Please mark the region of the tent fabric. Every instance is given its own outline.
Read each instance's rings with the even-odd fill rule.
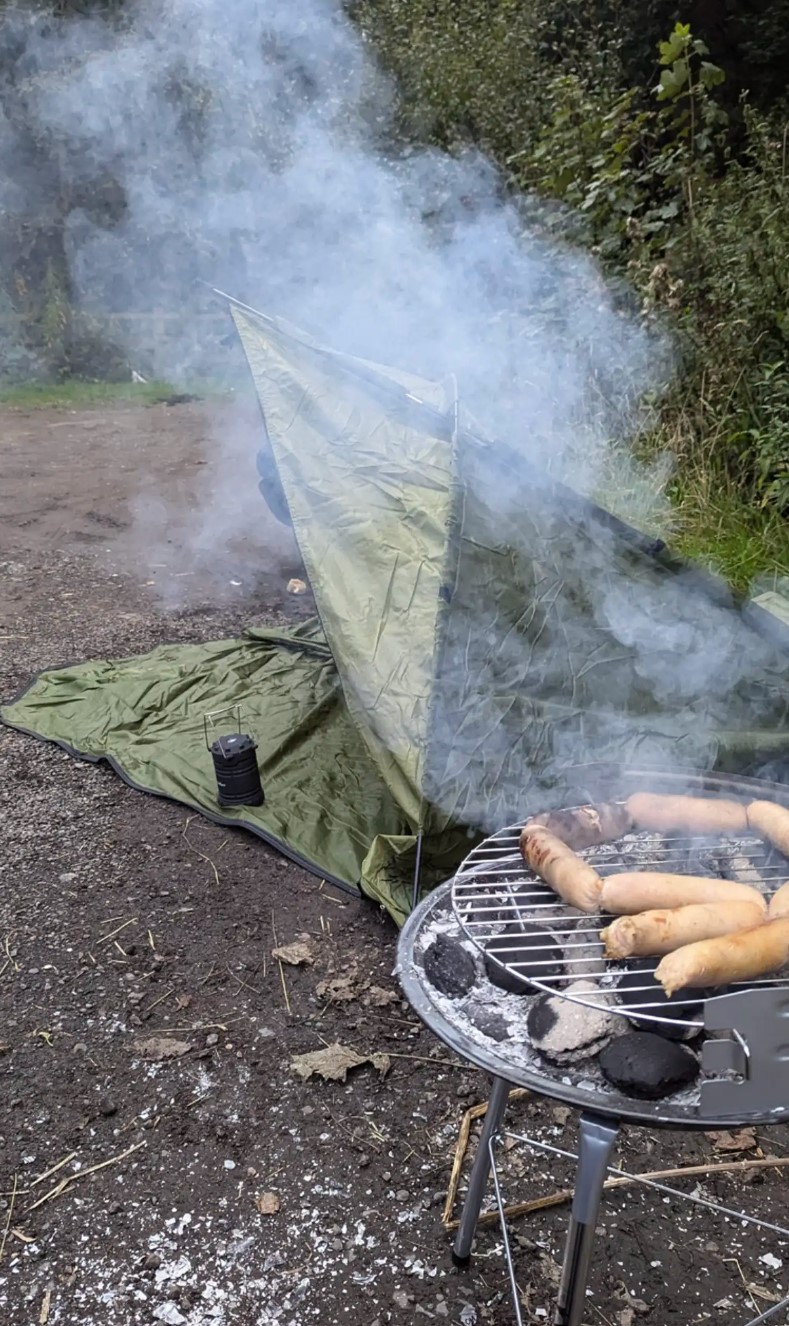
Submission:
[[[594,762],[783,773],[789,756],[789,678],[786,658],[751,628],[724,598],[699,587],[698,577],[590,504],[528,466],[520,454],[485,437],[448,388],[324,349],[286,325],[237,307],[233,314],[259,396],[273,461],[314,595],[319,619],[288,631],[249,629],[241,639],[156,649],[144,658],[94,662],[42,674],[19,701],[0,710],[2,721],[93,759],[106,759],[133,785],[258,833],[317,873],[376,898],[399,923],[407,915],[418,841],[425,888],[450,874],[480,834],[515,821],[536,804],[559,804],[572,795],[574,766]],[[237,707],[256,740],[266,800],[262,807],[220,808],[204,728],[205,714]]]

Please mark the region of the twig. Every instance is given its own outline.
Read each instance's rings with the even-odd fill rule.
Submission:
[[[141,1017],[147,1017],[153,1010],[167,999],[174,993],[175,987],[170,987],[170,988],[142,1012]]]
[[[442,1058],[432,1058],[400,1052],[391,1051],[387,1049],[379,1052],[391,1058],[403,1059],[435,1066],[452,1068],[463,1071],[472,1072],[480,1072],[477,1068],[470,1064],[452,1061]]]
[[[688,1166],[617,1177],[605,1180],[604,1191],[637,1183],[642,1180],[657,1180],[738,1172],[773,1167],[786,1167],[789,1163],[789,1157],[769,1158],[705,1165]],[[505,1207],[503,1213],[506,1219],[561,1205],[572,1199],[574,1194],[572,1189],[558,1191],[545,1197]],[[494,1224],[499,1218],[498,1211],[483,1212],[478,1219],[480,1224]],[[459,1225],[459,1220],[444,1221],[446,1229],[456,1229]]]
[[[471,1125],[474,1120],[485,1115],[488,1108],[488,1101],[469,1108],[465,1113],[461,1122],[460,1130],[455,1150],[445,1206],[442,1215],[442,1223],[448,1228],[452,1227],[452,1212],[455,1202],[462,1164],[469,1142]],[[508,1098],[510,1100],[521,1098],[529,1094],[525,1089],[512,1089]]]
[[[30,1184],[30,1190],[31,1190],[50,1177],[76,1156],[77,1152],[73,1150],[54,1165],[34,1179]]]
[[[283,964],[282,959],[277,959],[279,968],[280,977],[284,998],[286,1009],[289,1016],[291,1015],[291,1008],[288,993]],[[272,912],[271,922],[275,949],[279,947],[275,924],[273,910]]]
[[[241,978],[234,974],[229,967],[227,969],[228,975],[242,987],[257,995],[258,996],[263,997],[263,992],[250,985]]]
[[[39,1320],[39,1326],[45,1326],[48,1321],[49,1317],[51,1299],[53,1287],[51,1283],[46,1287],[40,1311]]]
[[[18,1181],[18,1177],[15,1173],[13,1188],[7,1217],[2,1237],[0,1241],[0,1263],[2,1262],[9,1231],[11,1224],[17,1191]]]
[[[124,922],[114,930],[108,934],[101,937],[96,941],[98,945],[113,939],[122,931],[130,925],[136,924],[138,918],[134,917]]]
[[[750,1299],[751,1305],[754,1310],[758,1312],[758,1305],[743,1273],[741,1265],[739,1261],[736,1257],[730,1257],[728,1258],[722,1258],[723,1264],[732,1263],[736,1266],[743,1285]]]
[[[289,1016],[291,1015],[291,1009],[285,976],[283,964],[281,959],[278,959],[279,970],[285,1003],[286,1009]]]
[[[27,1208],[27,1213],[31,1212],[49,1200],[59,1196],[76,1182],[90,1175],[122,1161],[146,1145],[145,1141],[136,1144],[119,1154],[90,1167],[78,1171],[68,1176],[52,1189]]]
[[[187,831],[193,819],[198,818],[195,816],[191,816],[187,818],[182,834],[182,836],[190,849],[199,857],[208,863],[211,867],[214,874],[216,885],[219,886],[220,880],[217,868],[213,860],[194,846],[191,842],[187,835]]]

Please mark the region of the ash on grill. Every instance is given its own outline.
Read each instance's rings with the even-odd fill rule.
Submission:
[[[598,932],[611,918],[590,916],[568,907],[527,871],[518,849],[518,831],[515,827],[495,835],[469,856],[453,885],[453,909],[440,910],[421,935],[414,956],[431,988],[431,996],[470,1042],[483,1046],[507,1040],[509,1057],[526,1069],[544,1073],[547,1067],[566,1084],[582,1089],[658,1100],[669,1095],[678,1106],[698,1104],[705,990],[679,991],[668,1001],[653,975],[658,958],[606,961]],[[635,832],[613,843],[579,852],[601,875],[626,870],[660,870],[732,880],[757,887],[768,897],[786,878],[786,864],[759,839],[689,840]]]

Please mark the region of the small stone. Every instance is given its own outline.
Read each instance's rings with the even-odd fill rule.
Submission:
[[[205,1043],[207,1047],[212,1047],[217,1045],[219,1040],[219,1036],[215,1033],[210,1033],[206,1038]]]
[[[73,1048],[74,1053],[87,1053],[87,1044],[80,1042],[74,1045]]]
[[[565,993],[590,1002],[579,1003],[558,995],[542,995],[529,1010],[526,1025],[531,1044],[543,1056],[561,1064],[573,1063],[597,1053],[617,1030],[615,1017],[604,1008],[594,1008],[589,1005],[600,998],[599,988],[594,982],[583,980],[568,986]]]
[[[104,1096],[99,1102],[98,1108],[100,1113],[105,1117],[111,1117],[117,1113],[117,1107],[112,1100]]]
[[[121,1202],[117,1201],[111,1204],[108,1208],[108,1215],[113,1216],[119,1214],[123,1208]]]
[[[407,1190],[402,1189],[397,1191],[396,1197],[399,1202],[407,1202],[409,1198],[409,1194]]]
[[[423,961],[425,975],[439,992],[455,998],[464,996],[472,987],[477,977],[473,960],[460,943],[440,933],[425,953]]]
[[[398,1290],[393,1293],[393,1301],[397,1307],[404,1309],[408,1308],[414,1297],[403,1290]]]
[[[370,1163],[370,1159],[369,1155],[361,1154],[358,1161],[359,1168],[366,1168]]]
[[[507,1024],[503,1017],[491,1009],[482,1006],[480,1007],[469,1007],[465,1011],[470,1022],[486,1036],[498,1043],[508,1038],[509,1032]]]
[[[699,1074],[700,1068],[696,1057],[686,1048],[663,1037],[644,1032],[636,1032],[619,1036],[600,1053],[598,1064],[605,1078],[626,1095],[646,1099],[659,1099],[671,1094],[693,1081]]]
[[[160,1268],[162,1264],[162,1259],[160,1255],[154,1252],[146,1254],[143,1264],[143,1268],[147,1270],[156,1270]]]

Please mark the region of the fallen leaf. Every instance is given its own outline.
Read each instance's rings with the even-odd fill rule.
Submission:
[[[747,1127],[739,1130],[713,1132],[706,1134],[712,1142],[713,1147],[716,1151],[733,1153],[740,1152],[755,1148],[758,1144],[754,1127]]]
[[[384,1077],[389,1070],[391,1062],[386,1054],[361,1055],[349,1047],[335,1043],[321,1050],[294,1056],[291,1061],[292,1068],[305,1081],[317,1074],[325,1080],[345,1082],[348,1071],[364,1064],[371,1063]]]
[[[754,1283],[748,1283],[746,1287],[749,1293],[764,1301],[775,1304],[783,1301],[783,1295],[772,1292],[768,1290],[762,1285],[758,1285]]]
[[[392,1004],[399,1003],[400,997],[397,993],[376,985],[371,985],[365,994],[362,1001],[365,1006],[382,1007]]]
[[[314,954],[312,945],[308,937],[302,937],[297,940],[272,950],[272,954],[274,958],[293,966],[305,965],[312,965],[314,961]]]
[[[629,1289],[625,1282],[618,1280],[615,1292],[615,1297],[625,1302],[629,1308],[640,1314],[647,1314],[650,1310],[649,1305],[644,1301],[634,1296]]]
[[[339,1003],[351,1001],[359,996],[359,990],[355,973],[350,975],[333,977],[320,982],[316,988],[317,994],[331,1003]]]
[[[258,1195],[255,1200],[255,1204],[258,1211],[261,1215],[273,1215],[279,1212],[281,1208],[281,1201],[279,1195],[273,1192],[263,1192]]]
[[[137,1040],[134,1044],[135,1050],[146,1059],[153,1061],[162,1061],[182,1056],[192,1049],[192,1044],[167,1037],[153,1037],[147,1039]]]
[[[176,996],[175,1001],[176,1007],[180,1010],[184,1010],[190,1006],[192,1002],[192,995],[180,994]]]

